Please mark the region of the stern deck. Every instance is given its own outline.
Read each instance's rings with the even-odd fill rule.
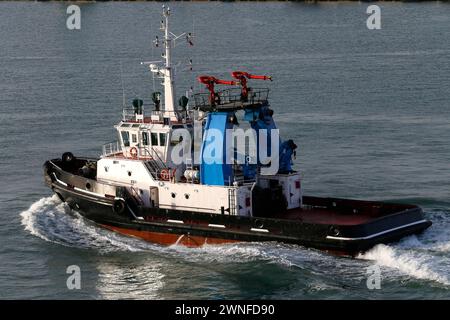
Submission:
[[[365,224],[380,218],[390,215],[396,214],[414,209],[420,209],[414,205],[386,203],[385,202],[367,201],[343,199],[313,197],[303,196],[303,207],[293,209],[280,213],[270,214],[264,217],[271,218],[301,221],[305,223],[313,224],[334,225],[345,225],[349,226]]]

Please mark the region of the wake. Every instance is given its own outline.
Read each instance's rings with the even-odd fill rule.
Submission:
[[[430,212],[430,217],[433,222],[432,227],[419,236],[412,235],[395,244],[385,245],[381,244],[376,246],[367,252],[357,258],[374,261],[377,264],[411,277],[418,279],[437,282],[446,286],[450,286],[450,221],[448,213],[443,211]]]
[[[411,236],[395,244],[385,245],[379,244],[355,260],[343,260],[318,251],[305,249],[299,246],[276,243],[246,243],[215,245],[207,245],[197,248],[189,248],[179,245],[165,246],[149,243],[139,239],[124,236],[96,226],[69,208],[55,196],[39,199],[20,214],[22,218],[21,223],[29,233],[48,242],[69,247],[96,250],[101,253],[107,253],[120,251],[131,252],[146,252],[174,259],[181,258],[192,263],[231,263],[235,264],[256,262],[274,264],[287,268],[316,269],[318,265],[326,270],[330,268],[364,268],[362,260],[382,266],[394,277],[402,276],[427,281],[431,281],[450,287],[449,271],[450,267],[450,220],[446,212],[434,212],[431,217],[434,223],[432,227],[419,237]]]
[[[22,218],[21,223],[31,234],[49,242],[65,246],[87,249],[97,249],[103,253],[113,251],[141,251],[145,249],[140,242],[135,239],[121,236],[98,227],[89,223],[82,217],[78,214],[72,211],[55,196],[43,198],[35,202],[26,210],[20,214]]]

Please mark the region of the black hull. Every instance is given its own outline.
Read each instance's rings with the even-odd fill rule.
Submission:
[[[206,243],[218,243],[252,241],[258,242],[267,241],[275,241],[294,244],[352,256],[368,250],[376,244],[394,242],[405,236],[421,232],[430,226],[431,222],[424,219],[422,211],[418,206],[409,206],[398,212],[381,216],[362,224],[316,223],[309,223],[298,219],[294,220],[285,218],[281,219],[270,217],[244,217],[228,215],[198,213],[186,211],[164,209],[134,208],[127,206],[121,214],[114,212],[114,198],[102,197],[76,188],[59,180],[52,173],[54,169],[48,162],[45,168],[47,183],[58,196],[72,208],[88,219],[102,226],[121,233],[160,243],[167,244],[178,242],[192,246],[202,245]],[[304,202],[313,204],[318,201],[323,205],[328,203],[334,206],[349,206],[356,208],[369,202],[350,200],[325,198],[305,197]]]

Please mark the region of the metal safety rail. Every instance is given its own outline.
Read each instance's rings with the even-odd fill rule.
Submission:
[[[103,145],[102,148],[102,156],[108,156],[117,154],[122,152],[121,143],[120,145],[119,141],[113,141],[115,142],[110,142]]]
[[[224,109],[242,109],[260,106],[268,103],[269,88],[253,88],[249,90],[247,98],[242,97],[241,89],[237,88],[232,88],[230,89],[226,89],[217,93],[217,100],[211,103],[209,93],[200,93],[194,94],[194,100],[195,108],[205,111],[210,111]]]
[[[157,152],[152,148],[154,147],[149,147],[149,149],[145,148],[144,148],[146,152],[150,155],[151,155],[151,159],[144,161],[144,164],[152,176],[153,178],[158,180],[161,176],[161,172],[164,170],[168,170],[168,168],[166,164],[160,157]]]

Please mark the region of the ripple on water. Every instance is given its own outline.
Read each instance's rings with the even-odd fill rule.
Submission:
[[[101,298],[158,298],[168,279],[167,265],[174,266],[172,271],[184,273],[189,266],[206,271],[203,276],[216,274],[223,283],[236,287],[250,297],[257,297],[260,289],[265,287],[266,297],[325,297],[355,294],[365,283],[367,267],[374,264],[383,267],[383,281],[394,282],[409,280],[432,282],[447,288],[450,284],[449,278],[450,262],[448,253],[450,249],[449,219],[446,212],[439,211],[428,213],[435,222],[432,229],[419,236],[411,236],[395,244],[377,246],[355,259],[337,257],[298,246],[278,243],[246,243],[219,245],[207,245],[197,248],[188,248],[180,245],[162,246],[120,235],[96,226],[71,210],[56,197],[52,196],[41,199],[32,204],[30,208],[21,213],[22,224],[28,232],[46,241],[60,245],[84,249],[96,250],[105,256],[105,260],[99,260],[97,267],[99,274],[97,288]],[[122,252],[150,255],[154,261],[136,266],[108,261],[107,256]],[[200,273],[192,277],[203,277]]]

